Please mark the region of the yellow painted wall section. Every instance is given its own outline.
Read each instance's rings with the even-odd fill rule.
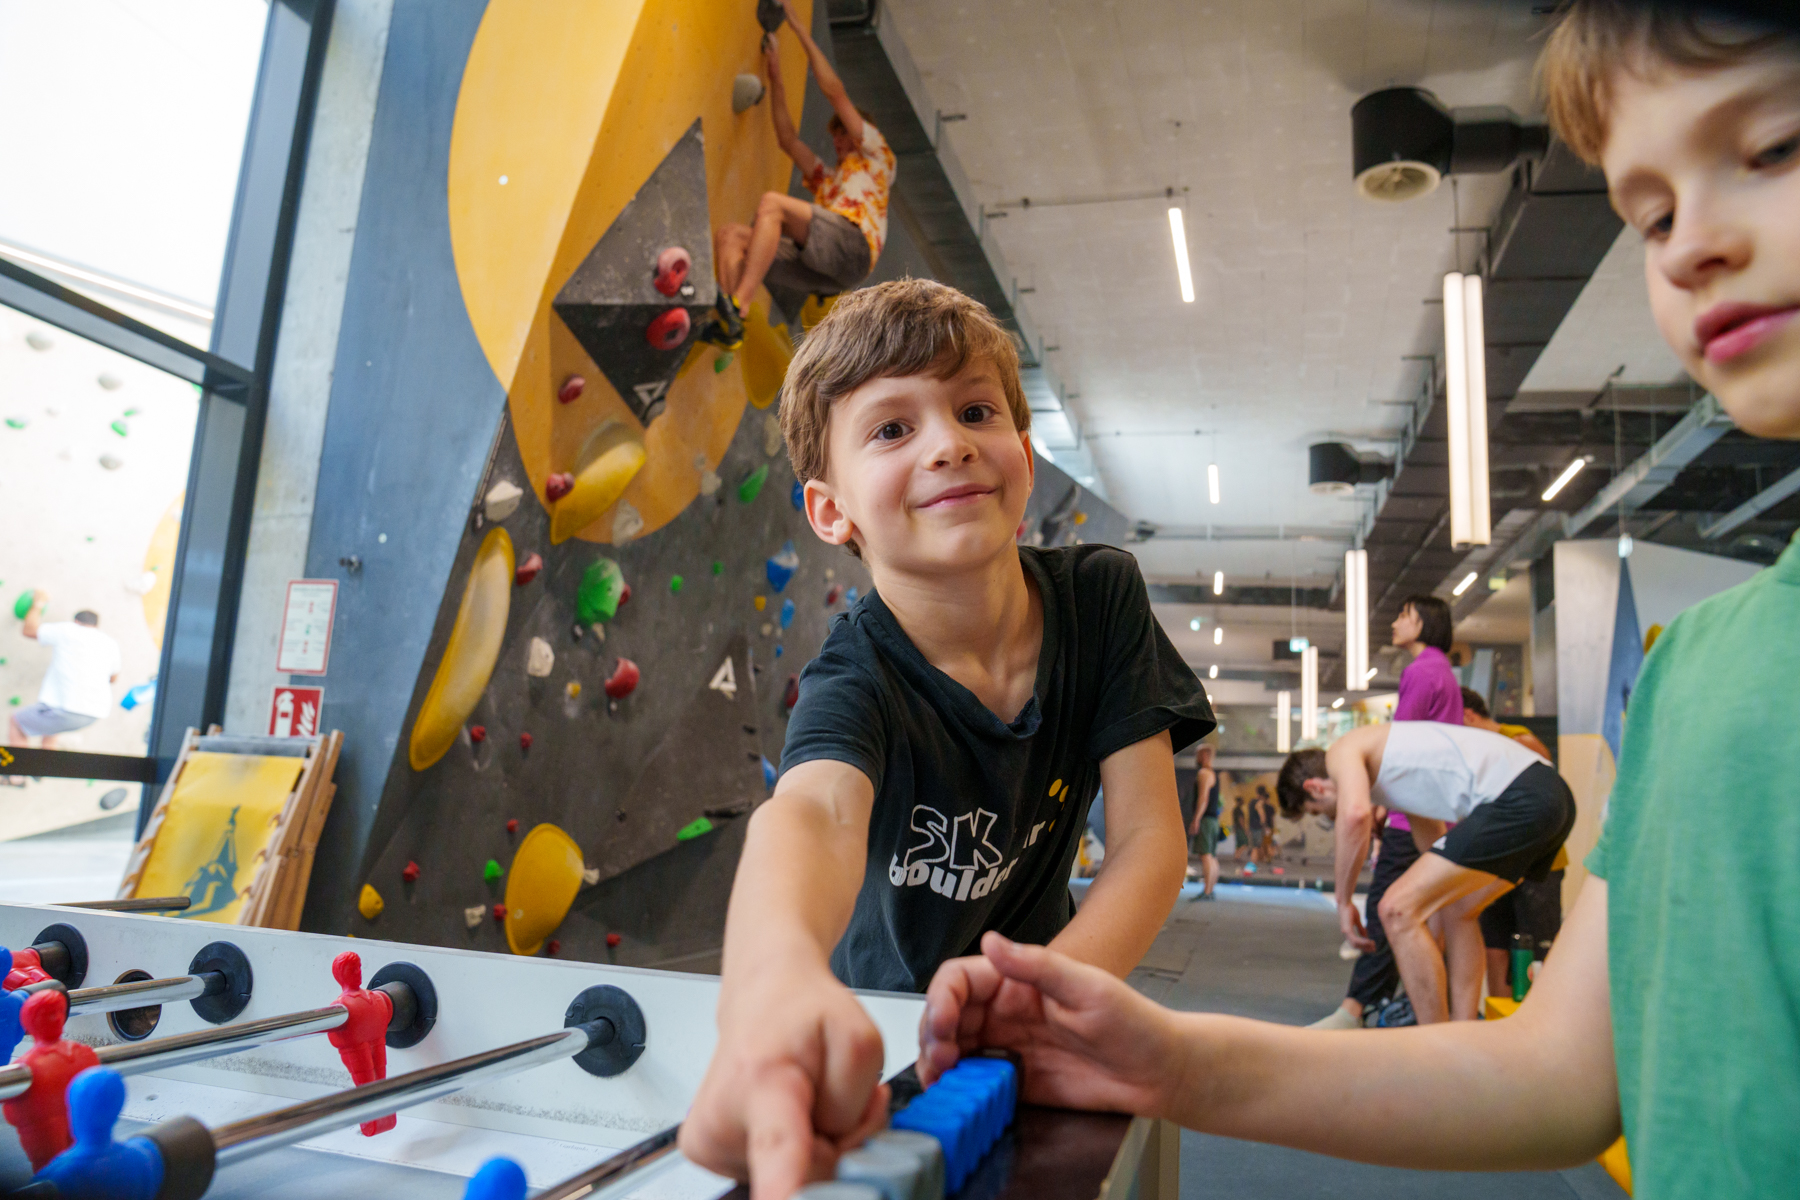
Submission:
[[[1611,751],[1603,736],[1596,734],[1560,735],[1558,749],[1559,771],[1576,797],[1577,821],[1565,844],[1569,859],[1563,885],[1563,907],[1565,912],[1572,910],[1577,895],[1588,874],[1584,864],[1585,857],[1598,841],[1603,810],[1612,790],[1616,769]]]
[[[479,27],[466,64],[451,136],[447,184],[452,247],[466,305],[489,364],[503,384],[510,382],[575,198],[588,172],[598,135],[645,0],[590,0],[576,4],[523,0],[495,0]]]
[[[573,193],[532,193],[540,210],[515,213],[534,228],[526,243],[478,240],[477,235],[507,220],[515,206],[494,201],[493,164],[504,158],[510,123],[536,121],[538,114],[509,101],[502,107],[488,93],[505,85],[505,71],[485,64],[466,73],[453,137],[451,210],[456,262],[475,331],[504,385],[525,472],[541,502],[549,473],[572,470],[587,436],[608,419],[635,425],[635,417],[549,307],[554,295],[696,118],[702,121],[712,225],[748,222],[763,191],[786,191],[792,165],[776,144],[766,99],[740,115],[730,109],[734,75],[761,71],[760,28],[742,0],[644,0],[615,74],[604,118],[583,145],[585,172]],[[747,403],[740,359],[717,371],[719,352],[700,346],[666,396],[667,408],[645,433],[646,463],[619,499],[642,516],[641,536],[665,525],[697,497],[702,475],[724,456]],[[477,47],[492,39],[491,58],[506,50],[508,71],[579,75],[582,66],[541,41],[568,36],[560,25],[537,19],[545,7],[527,0],[497,0],[485,16]],[[782,33],[784,78],[797,122],[807,66],[795,36]],[[588,390],[575,404],[558,404],[554,394],[569,375],[584,376]],[[576,535],[591,541],[612,541],[613,509]],[[513,270],[522,277],[505,283],[504,306],[472,292]],[[540,240],[552,224],[561,229],[556,251],[545,265]],[[536,86],[535,110],[555,109],[554,86]],[[594,20],[618,37],[623,22],[598,6]],[[527,264],[507,257],[509,245],[525,245],[540,257]],[[505,116],[486,120],[463,114],[489,108]],[[566,171],[569,146],[558,146],[557,171]],[[810,3],[794,4],[799,19],[809,19]]]

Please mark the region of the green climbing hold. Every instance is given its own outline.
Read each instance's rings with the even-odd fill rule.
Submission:
[[[10,698],[9,705],[13,707],[18,707],[21,703],[21,697],[15,695]]]
[[[679,830],[676,835],[677,841],[687,841],[713,831],[715,827],[712,821],[708,818],[703,816]]]
[[[140,410],[133,408],[129,408],[124,411],[123,416],[127,418],[133,417],[139,414]]]
[[[496,860],[490,859],[485,865],[483,873],[484,881],[491,884],[499,880],[505,872]]]
[[[715,373],[722,373],[727,369],[733,358],[733,356],[729,351],[721,354],[714,360],[714,366]]]
[[[116,420],[109,425],[113,432],[122,437],[127,436],[128,430],[123,420]]]
[[[21,620],[28,614],[33,602],[33,594],[32,590],[26,590],[19,595],[13,606],[14,617]]]
[[[738,489],[738,497],[742,503],[749,504],[756,499],[768,477],[769,471],[768,463],[764,463],[756,468],[743,482]]]
[[[684,583],[684,578],[678,574],[672,576],[670,582],[670,590],[672,594],[678,594],[681,590]]]
[[[715,560],[712,565],[712,572],[714,576],[722,575],[724,570],[724,565],[721,561]]]
[[[577,618],[580,625],[586,626],[614,618],[627,590],[621,569],[616,561],[602,557],[585,570],[578,588],[576,603]]]
[[[5,419],[5,424],[12,429],[19,430],[26,428],[27,424],[25,419],[13,417],[9,417]]]

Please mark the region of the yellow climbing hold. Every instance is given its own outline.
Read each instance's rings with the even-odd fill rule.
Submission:
[[[505,897],[505,930],[509,948],[518,955],[534,955],[561,924],[583,882],[584,862],[580,849],[571,836],[553,824],[540,824],[528,832],[511,863]]]
[[[373,921],[380,916],[385,906],[383,899],[373,886],[366,883],[361,890],[358,903],[358,911],[367,921]]]
[[[413,727],[409,748],[409,762],[414,770],[422,771],[436,763],[449,750],[484,692],[499,655],[507,624],[515,564],[512,541],[504,529],[496,526],[487,534],[477,552],[446,649]]]
[[[565,692],[569,699],[573,699],[578,698],[581,693],[581,684],[577,681],[570,681],[566,686]]]
[[[753,605],[756,611],[760,612],[764,611],[767,601],[765,596],[761,595],[756,595],[753,599]]]
[[[1059,777],[1051,784],[1048,795],[1055,796],[1063,788],[1063,782]]]
[[[762,301],[756,301],[745,318],[745,340],[742,350],[743,375],[747,395],[752,406],[760,410],[768,408],[777,397],[793,354],[793,346],[785,328],[771,325],[767,307]]]
[[[833,308],[839,297],[835,295],[823,296],[815,294],[807,297],[800,310],[800,318],[803,331],[810,332]]]
[[[632,431],[620,423],[608,420],[590,435],[579,454],[574,484],[570,492],[552,505],[551,540],[553,544],[565,541],[601,518],[616,502],[646,461],[645,446]]]

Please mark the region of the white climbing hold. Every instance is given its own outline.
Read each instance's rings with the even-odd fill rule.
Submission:
[[[722,478],[710,468],[705,455],[696,455],[695,466],[701,477],[699,488],[701,495],[711,496],[718,492],[722,484]]]
[[[616,506],[613,524],[613,543],[622,544],[637,536],[644,529],[644,522],[640,513],[629,502],[621,501]]]
[[[783,445],[782,433],[779,420],[774,414],[766,414],[763,425],[764,441],[764,452],[766,456],[773,457],[782,449]]]
[[[770,636],[773,631],[773,624],[765,622],[761,627],[761,632],[764,637]]]
[[[824,572],[824,578],[828,581],[832,581],[835,577],[835,571],[831,568],[826,568]]]
[[[127,591],[139,596],[144,596],[155,587],[157,580],[157,574],[153,571],[145,571],[139,576],[125,581],[123,586]]]
[[[548,677],[553,671],[555,658],[554,650],[544,638],[534,637],[529,641],[526,671],[529,676],[539,678]]]
[[[463,911],[465,922],[468,928],[474,929],[480,926],[486,918],[488,910],[486,905],[467,906]]]
[[[27,333],[26,338],[27,343],[33,350],[46,351],[54,346],[54,340],[48,335],[40,331],[34,330]]]
[[[101,373],[97,380],[99,386],[105,390],[112,391],[120,389],[123,385],[123,381],[118,377],[110,373]]]
[[[710,689],[722,692],[730,698],[735,699],[737,687],[732,657],[727,656],[715,673],[708,685]]]
[[[765,94],[765,84],[758,74],[747,73],[736,75],[733,82],[732,95],[732,105],[734,113],[741,114],[759,103]]]
[[[594,886],[599,882],[600,876],[600,870],[596,867],[584,867],[581,874],[583,886]]]
[[[103,454],[99,459],[99,464],[105,469],[112,471],[120,469],[123,465],[122,460],[110,454]]]
[[[495,522],[503,521],[514,513],[519,507],[523,494],[522,489],[508,480],[501,480],[491,487],[484,500],[484,514],[487,520]]]

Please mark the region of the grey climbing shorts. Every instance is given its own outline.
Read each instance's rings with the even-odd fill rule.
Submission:
[[[857,286],[868,276],[873,267],[869,244],[858,226],[839,213],[814,204],[805,244],[800,246],[784,234],[766,278],[770,284],[812,294],[835,295]]]
[[[46,737],[76,731],[96,722],[96,717],[65,710],[40,702],[12,714],[20,730],[28,736]]]

